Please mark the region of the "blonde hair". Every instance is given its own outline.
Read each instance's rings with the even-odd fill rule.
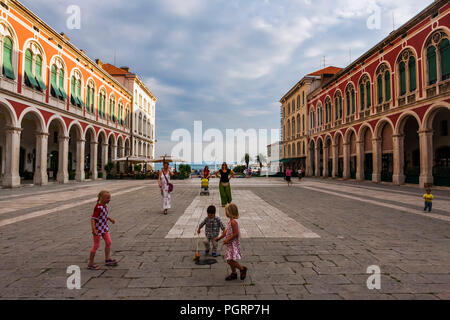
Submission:
[[[105,197],[103,196],[110,195],[110,192],[105,190],[103,190],[99,192],[98,197],[97,203],[98,203]]]
[[[225,208],[225,209],[229,216],[235,219],[238,219],[239,217],[239,212],[237,206],[233,203],[229,203]]]

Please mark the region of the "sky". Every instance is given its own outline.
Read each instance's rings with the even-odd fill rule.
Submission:
[[[105,63],[115,63],[119,66],[127,66],[142,79],[158,99],[156,106],[156,156],[170,152],[176,143],[171,141],[171,136],[175,129],[184,128],[193,133],[194,121],[201,120],[203,129],[216,128],[225,133],[225,129],[280,129],[280,98],[305,75],[321,68],[329,65],[345,67],[388,35],[394,28],[398,28],[430,4],[432,0],[393,1],[389,0],[166,0],[79,0],[75,1],[55,0],[22,0],[21,2],[57,31],[66,33],[75,45],[93,59],[99,58]],[[72,30],[67,27],[68,14],[66,9],[73,4],[80,6],[81,28]]]

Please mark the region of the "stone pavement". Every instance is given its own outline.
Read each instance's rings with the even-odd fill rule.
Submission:
[[[199,197],[200,180],[175,181],[175,191],[172,197],[172,209],[166,217],[162,213],[162,200],[156,181],[104,181],[0,191],[0,299],[56,298],[101,299],[450,299],[450,195],[448,191],[434,190],[433,213],[423,213],[422,190],[417,188],[321,179],[304,179],[289,188],[281,178],[232,179],[232,195],[241,210],[243,264],[250,268],[246,281],[223,281],[229,270],[221,255],[216,265],[198,266],[192,262],[196,241],[192,231],[209,202],[219,205],[217,180],[212,180],[210,197]],[[118,221],[111,228],[113,258],[119,259],[119,266],[93,271],[85,269],[92,242],[90,219],[98,191],[108,189],[113,193],[109,214]],[[82,290],[66,289],[67,269],[71,265],[80,265]],[[378,265],[381,271],[381,290],[368,290],[366,283],[368,277],[367,266]],[[103,243],[95,258],[100,265],[103,254]],[[221,207],[218,214],[226,221]]]

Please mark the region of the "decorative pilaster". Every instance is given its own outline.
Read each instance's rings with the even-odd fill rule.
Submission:
[[[48,138],[49,134],[42,132],[38,132],[36,135],[36,160],[34,178],[34,185],[48,185],[47,162]]]
[[[68,165],[69,140],[69,136],[60,136],[58,142],[59,142],[58,161],[58,166],[57,181],[60,183],[65,184],[69,182]]]
[[[97,180],[98,178],[97,161],[98,163],[98,142],[92,141],[90,145],[90,161],[91,179],[93,180]]]
[[[364,180],[364,160],[365,162],[364,155],[364,140],[360,141],[357,141],[356,144],[356,181],[360,181]]]
[[[381,165],[382,157],[381,142],[381,138],[373,138],[372,140],[373,160],[373,165],[372,182],[378,183],[381,182]]]
[[[318,177],[319,177],[320,173],[319,174],[320,169],[319,156],[319,149],[316,143],[315,150],[315,176]]]
[[[81,139],[77,141],[77,147],[76,145],[77,150],[76,165],[76,173],[75,177],[76,181],[81,182],[85,181],[85,174],[84,170],[85,162],[85,141],[87,140]]]
[[[343,179],[350,179],[350,144],[348,143],[344,143],[343,146]]]
[[[332,147],[332,177],[335,178],[337,177],[338,161],[338,146],[337,144],[333,144]]]
[[[326,178],[328,177],[328,168],[329,150],[329,146],[325,146],[323,150],[323,177]]]
[[[433,184],[433,171],[432,173],[433,165],[433,136],[434,132],[431,130],[427,130],[423,131],[419,131],[420,153],[420,174],[419,183],[422,188],[427,184]]]
[[[5,173],[3,178],[2,183],[4,187],[12,188],[20,186],[19,163],[20,155],[20,136],[23,128],[11,127],[7,127],[5,131],[6,131],[5,152],[6,159],[5,164]]]
[[[106,143],[105,143],[103,144],[102,145],[102,156],[101,171],[103,174],[103,179],[106,179],[107,171],[106,173],[105,166],[108,162],[109,161],[108,156],[108,146],[110,146]]]
[[[393,135],[393,183],[399,185],[404,184],[405,180],[404,169],[404,135]]]

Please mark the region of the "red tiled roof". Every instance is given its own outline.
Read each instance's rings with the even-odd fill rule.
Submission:
[[[111,75],[122,75],[130,73],[126,71],[111,64],[104,64],[103,63],[102,68]]]
[[[340,68],[332,66],[328,66],[328,67],[321,69],[312,73],[308,74],[308,76],[320,76],[323,74],[335,74],[342,70],[342,68]]]

